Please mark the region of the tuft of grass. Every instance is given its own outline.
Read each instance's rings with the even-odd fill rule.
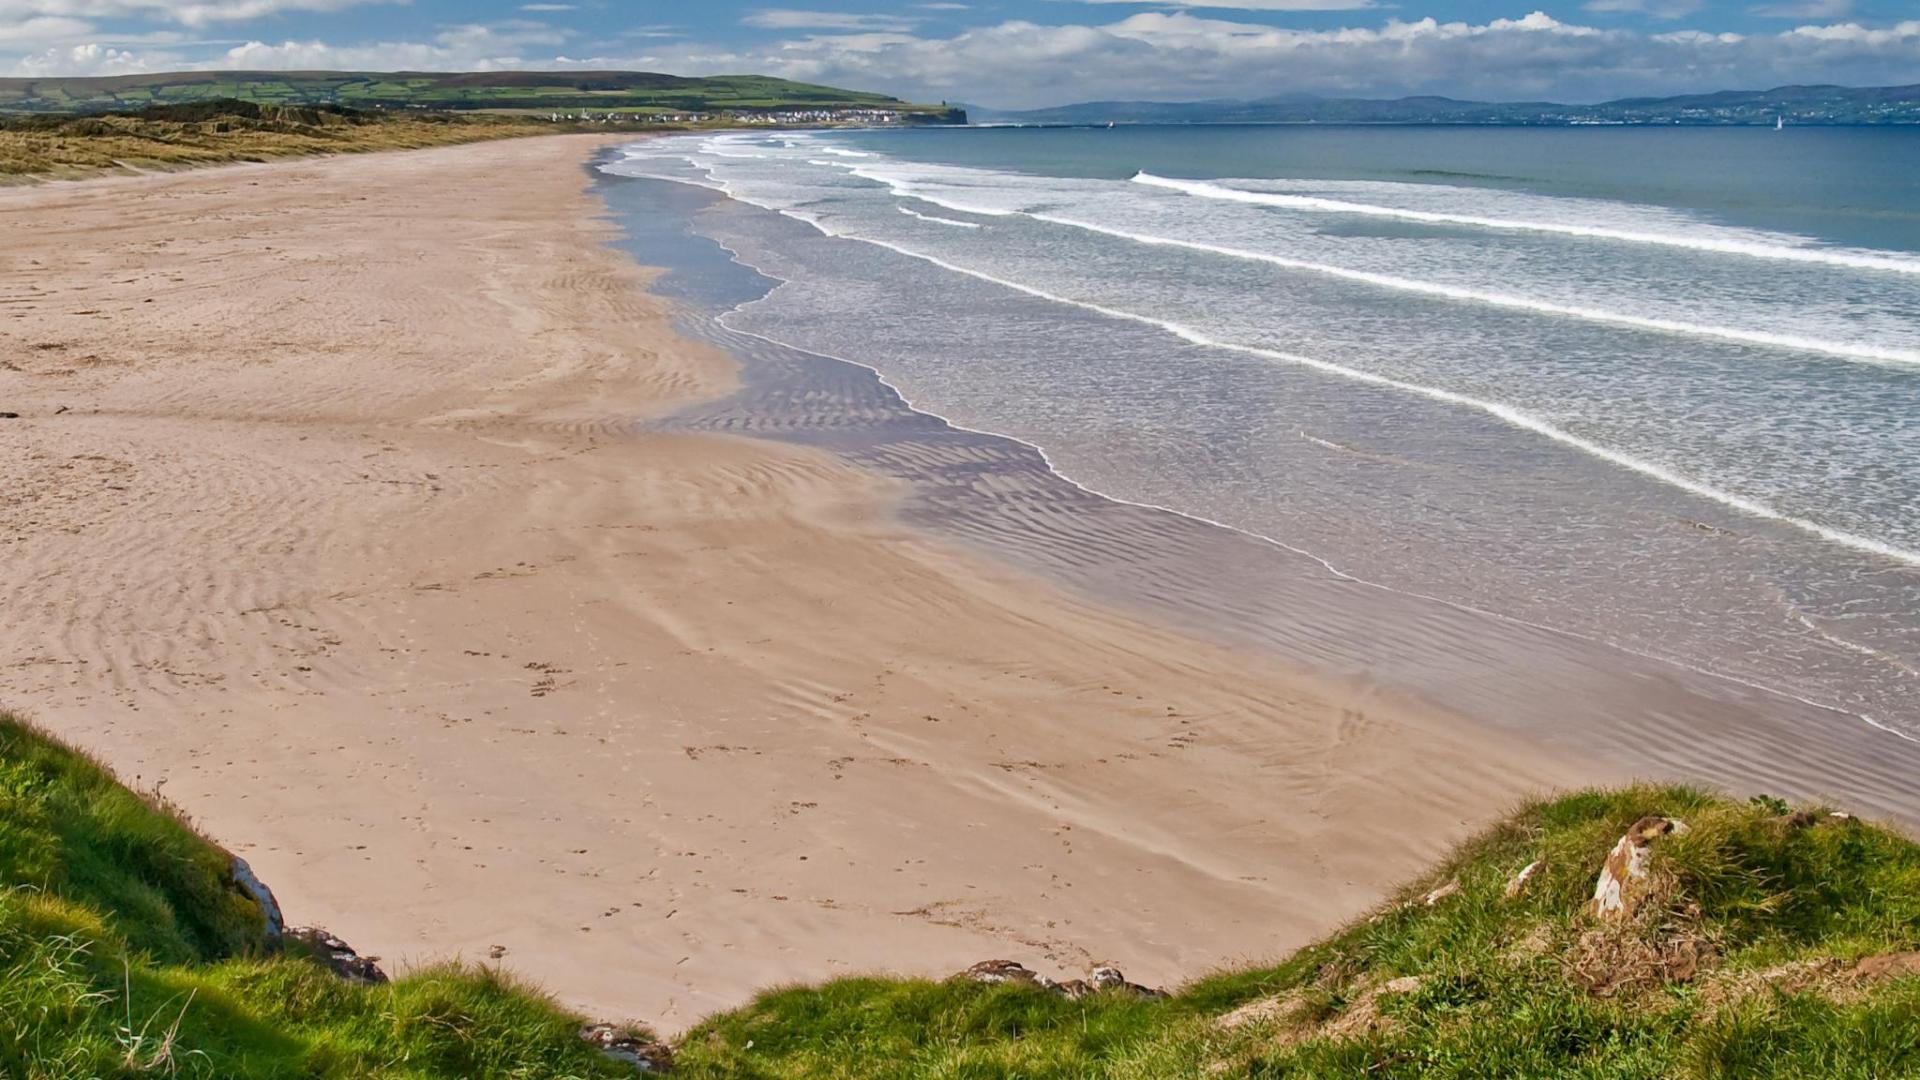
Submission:
[[[1210,975],[1157,1003],[1109,993],[1073,1001],[1029,987],[864,978],[772,991],[691,1031],[678,1047],[676,1074],[691,1078],[955,1078],[1166,1080],[1170,1078],[1549,1077],[1667,1080],[1920,1077],[1920,974],[1863,982],[1847,971],[1860,958],[1920,948],[1920,846],[1881,826],[1811,814],[1812,825],[1798,826],[1770,802],[1739,803],[1688,787],[1641,787],[1581,792],[1529,804],[1474,839],[1378,910],[1275,965]],[[1655,899],[1624,925],[1601,925],[1585,912],[1599,864],[1628,826],[1649,813],[1684,819],[1691,828],[1654,844]],[[1543,866],[1518,898],[1504,895],[1513,875],[1537,859]],[[1460,890],[1428,907],[1419,898],[1454,880]]]
[[[632,1069],[607,1059],[576,1038],[580,1022],[544,995],[492,968],[454,965],[429,968],[382,987],[345,983],[309,957],[269,952],[262,915],[231,880],[229,855],[197,834],[174,810],[126,789],[98,764],[11,717],[0,715],[0,1078],[49,1080],[160,1075],[217,1078],[551,1078],[632,1077]]]

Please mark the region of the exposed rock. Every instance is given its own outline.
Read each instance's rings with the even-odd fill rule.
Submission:
[[[346,980],[369,984],[381,984],[388,982],[388,977],[378,966],[379,956],[360,956],[346,942],[318,926],[286,929],[285,939],[305,946],[336,975]]]
[[[279,905],[270,888],[256,876],[245,859],[229,853],[231,861],[230,874],[236,884],[249,895],[261,910],[266,922],[267,936],[270,945],[278,945],[285,928],[284,919]]]
[[[1383,983],[1379,988],[1379,994],[1405,994],[1417,991],[1422,983],[1420,977],[1408,975],[1396,978]]]
[[[1505,887],[1503,895],[1507,899],[1512,900],[1522,896],[1531,881],[1544,865],[1543,860],[1535,860],[1524,867],[1511,879]]]
[[[976,963],[960,973],[959,977],[972,981],[991,984],[1014,982],[1041,986],[1046,982],[1036,973],[1016,962],[1007,960],[989,960]]]
[[[1678,820],[1650,815],[1639,820],[1623,835],[1610,852],[1601,868],[1590,908],[1590,913],[1603,918],[1625,919],[1631,917],[1650,891],[1648,867],[1650,845],[1654,840],[1672,833],[1685,831],[1686,826]]]
[[[20,414],[16,412],[6,411],[0,411],[0,419],[15,419],[20,418]]]
[[[664,1072],[671,1068],[673,1061],[670,1047],[652,1037],[610,1024],[598,1023],[585,1026],[579,1032],[579,1037],[607,1057],[631,1065],[641,1073]]]
[[[1129,982],[1118,968],[1104,966],[1094,969],[1086,980],[1077,979],[1059,982],[1046,978],[1016,962],[1007,960],[988,960],[972,965],[955,977],[988,984],[1015,983],[1028,985],[1054,992],[1070,999],[1078,999],[1094,993],[1123,992],[1147,999],[1163,999],[1168,996],[1166,991]]]

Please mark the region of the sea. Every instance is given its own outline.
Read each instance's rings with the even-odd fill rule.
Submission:
[[[1103,579],[1154,603],[1271,631],[1286,607],[1294,655],[1314,661],[1313,634],[1369,600],[1322,659],[1418,679],[1449,670],[1456,706],[1474,709],[1459,672],[1504,649],[1493,636],[1528,634],[1589,648],[1525,708],[1546,711],[1616,655],[1640,681],[1699,677],[1735,689],[1728,707],[1894,745],[1920,740],[1920,131],[1862,128],[1485,128],[1302,126],[912,129],[693,133],[634,142],[600,163],[607,178],[640,180],[623,205],[676,206],[678,227],[749,278],[704,293],[713,334],[761,351],[764,366],[798,356],[854,364],[905,405],[956,430],[1003,437],[1079,496],[1174,518],[1286,555],[1296,581],[1319,577],[1345,588],[1308,604],[1215,557],[1199,572],[1138,569]],[[1420,610],[1463,613],[1412,643],[1386,630],[1395,597]],[[991,493],[993,478],[947,466],[955,487]],[[995,495],[1010,508],[1044,487],[1022,482]]]

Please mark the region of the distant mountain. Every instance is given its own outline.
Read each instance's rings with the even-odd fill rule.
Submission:
[[[639,113],[748,113],[781,110],[872,110],[894,113],[911,122],[963,123],[965,115],[944,106],[916,105],[888,96],[751,75],[695,78],[631,71],[505,72],[431,72],[215,71],[133,75],[98,78],[0,78],[0,112],[96,113],[232,99],[267,106],[340,106],[361,109],[481,110],[527,112],[620,110]]]
[[[1196,124],[1219,123],[1346,123],[1550,126],[1609,124],[1662,125],[1772,125],[1778,120],[1797,125],[1920,124],[1920,84],[1895,87],[1786,86],[1762,91],[1732,91],[1658,98],[1628,98],[1591,105],[1571,105],[1548,102],[1478,102],[1431,96],[1384,99],[1328,98],[1295,94],[1243,101],[1222,100],[1186,102],[1104,101],[1035,110],[1009,111],[967,106],[974,123],[1068,124],[1147,123]]]

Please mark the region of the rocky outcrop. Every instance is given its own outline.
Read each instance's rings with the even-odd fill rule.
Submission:
[[[230,874],[235,884],[252,899],[260,909],[266,922],[266,932],[269,945],[277,946],[285,930],[284,919],[279,905],[270,888],[256,876],[245,859],[228,852],[230,859]]]
[[[1053,992],[1072,1000],[1098,993],[1123,993],[1149,1000],[1158,1000],[1168,997],[1166,991],[1129,982],[1119,968],[1104,966],[1093,969],[1086,979],[1076,979],[1058,982],[1043,976],[1014,961],[1006,960],[990,960],[976,963],[954,977],[989,984],[1013,983]]]
[[[283,940],[302,946],[310,951],[314,957],[340,978],[366,984],[382,984],[388,982],[388,976],[378,967],[378,956],[361,956],[347,943],[324,929],[316,927],[287,928]]]
[[[1505,886],[1503,893],[1505,899],[1512,900],[1520,898],[1525,892],[1532,880],[1544,866],[1544,860],[1534,860],[1521,869]]]
[[[1673,833],[1686,831],[1686,825],[1676,819],[1650,815],[1640,819],[1621,837],[1602,864],[1589,910],[1591,914],[1604,919],[1627,919],[1632,917],[1651,890],[1648,868],[1651,844],[1658,839]]]
[[[606,1057],[632,1066],[643,1074],[664,1072],[671,1068],[673,1061],[671,1049],[665,1044],[642,1033],[610,1024],[597,1023],[584,1026],[578,1033],[581,1040],[596,1048]]]

